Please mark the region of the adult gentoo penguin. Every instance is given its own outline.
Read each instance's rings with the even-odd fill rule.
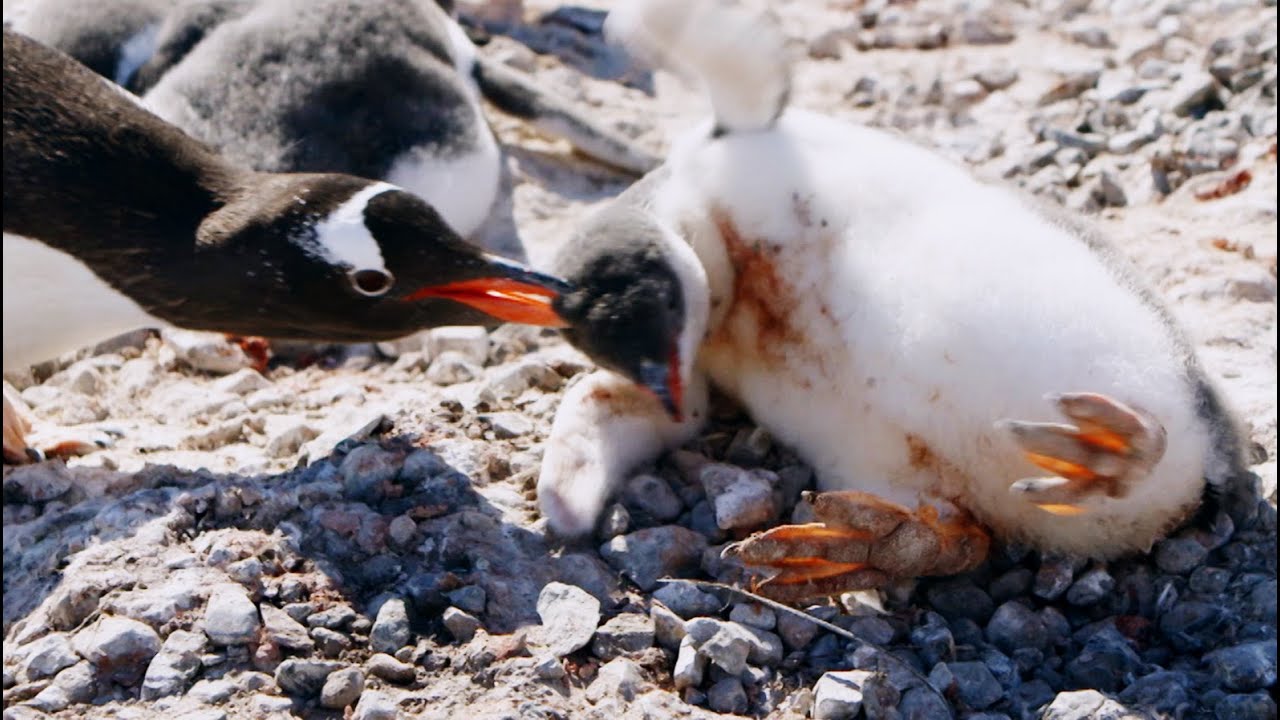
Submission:
[[[391,184],[338,174],[268,174],[244,170],[143,109],[132,96],[67,57],[24,36],[5,29],[3,55],[3,215],[4,369],[16,369],[134,328],[168,325],[246,335],[337,341],[390,340],[429,326],[513,322],[562,325],[549,302],[564,286],[560,281],[466,244],[424,200]],[[24,449],[10,444],[10,404],[6,398],[5,458]]]
[[[1241,435],[1182,334],[1153,297],[1140,288],[1115,252],[1094,235],[1043,213],[1016,191],[980,182],[964,168],[899,137],[788,106],[789,70],[780,29],[768,18],[723,2],[644,0],[611,12],[606,30],[641,55],[656,59],[705,82],[716,117],[676,145],[664,165],[599,212],[565,248],[555,271],[577,285],[556,302],[574,342],[607,368],[574,385],[557,412],[538,481],[540,504],[553,529],[569,534],[590,530],[610,491],[633,466],[692,436],[704,419],[708,381],[740,401],[756,421],[813,465],[821,492],[815,499],[816,523],[775,528],[737,546],[741,558],[773,573],[761,590],[787,600],[886,583],[892,578],[964,572],[986,557],[990,534],[1050,551],[1104,559],[1142,550],[1195,513],[1203,497],[1250,511],[1255,491],[1243,461]]]

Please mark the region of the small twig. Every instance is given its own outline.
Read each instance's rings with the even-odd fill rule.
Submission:
[[[909,663],[893,654],[884,647],[860,637],[854,633],[803,611],[732,585],[711,581],[677,578],[659,578],[658,583],[685,583],[698,587],[726,591],[752,600],[774,609],[808,621],[821,628],[839,636],[874,649],[900,666],[921,682],[922,686],[941,700],[951,716],[955,717],[950,704],[939,690],[930,683],[926,676]]]

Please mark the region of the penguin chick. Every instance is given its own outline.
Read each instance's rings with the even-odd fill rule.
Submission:
[[[815,467],[819,489],[813,524],[775,528],[735,547],[742,559],[771,573],[761,590],[785,601],[884,584],[894,578],[958,573],[978,565],[986,556],[990,534],[1050,551],[1101,558],[1141,552],[1195,513],[1204,496],[1210,516],[1220,500],[1243,514],[1256,506],[1238,429],[1175,323],[1102,240],[1042,212],[1016,191],[979,182],[964,168],[896,136],[788,106],[789,68],[780,31],[770,19],[725,2],[642,0],[611,13],[606,29],[642,57],[655,58],[704,83],[716,117],[676,145],[664,165],[593,218],[556,267],[577,289],[560,299],[575,341],[605,368],[582,384],[607,391],[607,410],[598,392],[570,393],[557,413],[537,487],[552,529],[569,533],[589,530],[612,490],[632,467],[692,435],[704,415],[705,396],[684,396],[683,422],[661,408],[677,387],[713,384],[742,403],[755,420]],[[662,373],[648,364],[666,355],[675,359]],[[629,386],[633,404],[619,401]]]
[[[349,342],[392,339],[432,326],[518,322],[555,326],[563,324],[550,303],[566,286],[560,281],[466,244],[424,200],[390,184],[347,175],[257,173],[240,168],[143,109],[128,94],[67,57],[20,34],[5,30],[3,99],[4,233],[4,368],[17,369],[128,330],[169,325],[244,335]],[[6,431],[6,457],[22,455],[22,448],[10,448]]]

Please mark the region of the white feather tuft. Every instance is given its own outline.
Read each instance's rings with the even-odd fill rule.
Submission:
[[[708,93],[714,110],[717,130],[724,132],[758,131],[770,128],[786,106],[790,90],[790,61],[785,37],[772,13],[752,11],[732,0],[637,0],[609,12],[605,27],[606,37],[624,47],[642,62],[673,71],[688,79],[701,81]]]

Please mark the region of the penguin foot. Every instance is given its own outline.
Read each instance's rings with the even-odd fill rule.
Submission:
[[[227,334],[228,341],[240,347],[245,354],[251,361],[251,368],[260,373],[265,373],[268,368],[269,362],[273,354],[270,342],[267,338],[256,336],[239,336]]]
[[[1166,447],[1166,432],[1162,425],[1148,413],[1125,405],[1104,395],[1092,393],[1072,393],[1052,396],[1050,400],[1075,424],[1042,423],[1002,420],[996,426],[1011,433],[1030,462],[1052,473],[1052,477],[1022,479],[1010,485],[1011,492],[1025,494],[1030,501],[1050,513],[1069,516],[1088,512],[1081,504],[1090,497],[1124,498],[1136,482],[1146,477],[1163,455]]]
[[[7,464],[23,464],[42,461],[52,457],[67,457],[85,454],[114,445],[114,440],[110,434],[96,429],[80,427],[68,428],[43,424],[35,419],[29,409],[17,397],[12,397],[6,386],[3,407],[3,461]]]
[[[749,566],[764,567],[766,576],[755,584],[753,590],[780,602],[793,602],[855,590],[885,587],[898,578],[954,574],[973,569],[987,557],[989,533],[968,516],[958,511],[943,519],[935,507],[922,505],[916,512],[863,491],[837,491],[822,493],[806,493],[805,499],[813,504],[817,523],[781,526],[753,536],[725,550]]]

